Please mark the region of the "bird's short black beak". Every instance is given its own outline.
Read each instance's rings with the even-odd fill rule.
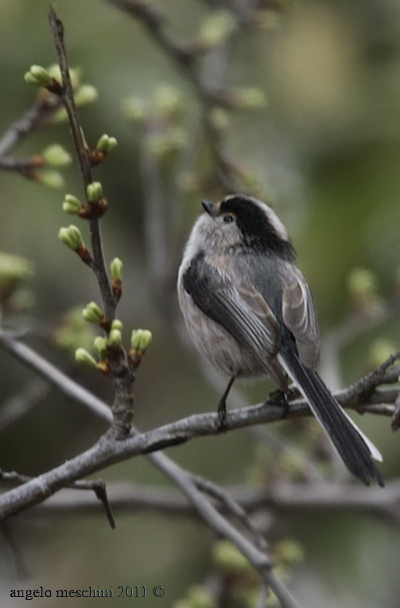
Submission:
[[[213,215],[213,205],[211,202],[204,200],[202,201],[202,205],[204,209],[209,215]]]

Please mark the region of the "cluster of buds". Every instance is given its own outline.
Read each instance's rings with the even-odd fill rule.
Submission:
[[[122,103],[122,110],[125,117],[128,121],[134,124],[140,124],[146,121],[149,115],[147,105],[144,100],[136,96],[131,96],[131,97],[124,99]]]
[[[122,338],[123,326],[120,320],[114,320],[110,326],[103,313],[96,303],[92,302],[85,307],[82,313],[83,318],[91,323],[95,323],[104,328],[108,326],[109,330],[107,337],[103,337],[99,336],[94,339],[93,347],[98,357],[97,361],[85,348],[78,348],[75,353],[76,360],[96,368],[106,374],[110,374],[110,363],[121,350],[123,343]],[[129,362],[135,370],[138,367],[144,355],[152,340],[152,335],[150,331],[146,330],[133,330],[131,340],[131,349],[129,355]]]
[[[216,604],[215,599],[212,593],[205,586],[201,585],[194,585],[189,588],[187,593],[184,599],[179,601],[174,604],[174,608],[216,608]]]
[[[383,364],[397,350],[396,345],[390,340],[384,337],[374,339],[369,347],[368,352],[368,358],[367,363],[368,369],[373,370]]]
[[[79,229],[75,225],[70,225],[68,228],[64,227],[59,230],[58,238],[67,246],[78,254],[79,256],[86,264],[91,265],[93,261],[90,253],[83,241],[82,236]]]
[[[46,165],[56,168],[61,168],[69,165],[72,163],[72,159],[70,155],[60,144],[54,144],[49,146],[44,150],[43,155],[44,160]]]
[[[60,349],[69,353],[74,353],[78,347],[90,349],[93,343],[95,336],[95,327],[84,320],[82,316],[82,308],[79,306],[66,311],[62,316],[58,317],[48,333],[47,337],[51,343]]]
[[[168,83],[162,83],[157,88],[155,94],[155,109],[157,114],[161,119],[172,122],[177,122],[182,118],[184,111],[184,105],[183,100],[178,88]]]
[[[91,153],[91,164],[94,166],[100,163],[106,155],[110,153],[117,145],[117,141],[115,137],[111,137],[106,134],[103,134],[98,141],[95,149]]]
[[[38,182],[47,187],[55,189],[60,189],[64,187],[64,180],[62,175],[57,169],[65,167],[71,163],[72,159],[68,152],[59,144],[55,144],[47,147],[41,154],[37,154],[29,157],[24,160],[19,169],[20,173],[27,178]],[[40,168],[40,171],[35,170]]]
[[[122,105],[126,118],[133,123],[147,123],[149,128],[146,132],[148,148],[151,154],[164,170],[168,170],[173,164],[187,144],[188,136],[181,123],[184,111],[184,104],[179,89],[167,83],[163,83],[157,88],[152,105],[137,97],[127,98]]]
[[[32,262],[24,258],[6,253],[0,252],[0,302],[1,308],[14,312],[23,310],[29,306],[32,300],[30,292],[24,286],[25,282],[34,274]]]
[[[85,217],[92,218],[96,217],[98,218],[102,216],[107,209],[107,200],[103,196],[103,188],[100,182],[96,181],[91,183],[87,187],[87,193],[88,207],[86,215],[81,214],[81,217]]]
[[[65,194],[64,200],[62,204],[62,208],[65,213],[71,214],[75,214],[79,215],[86,209],[81,203],[79,199],[73,195],[69,194]]]
[[[61,71],[58,64],[55,64],[46,69],[42,66],[36,65],[31,66],[29,70],[25,75],[25,81],[31,84],[42,87],[45,89],[41,95],[44,99],[49,92],[61,97],[63,92]],[[98,95],[96,88],[88,84],[80,84],[81,75],[80,70],[75,68],[69,70],[70,79],[74,93],[75,106],[80,107],[93,103],[97,99]],[[61,106],[49,120],[49,124],[57,124],[64,121],[68,118],[65,108]]]
[[[161,165],[162,167],[166,169],[170,168],[187,144],[187,133],[181,126],[172,126],[163,130],[156,130],[149,134],[148,141],[149,149],[151,153]]]
[[[246,87],[242,88],[239,88],[226,94],[225,98],[228,106],[232,109],[243,110],[259,110],[264,109],[267,105],[267,99],[264,92],[261,89],[253,87]]]
[[[88,84],[82,84],[74,93],[74,99],[76,107],[82,107],[90,104],[96,101],[98,97],[97,89],[93,86]],[[51,124],[58,124],[63,122],[67,120],[68,116],[65,108],[61,107],[51,118]]]
[[[110,325],[109,321],[106,317],[101,309],[96,302],[91,302],[82,310],[82,315],[85,320],[90,323],[96,324],[106,331],[110,330]]]
[[[63,95],[63,88],[60,81],[51,75],[49,71],[42,66],[36,65],[32,65],[29,70],[25,75],[24,78],[27,83],[32,84],[46,88],[48,91],[57,95]]]
[[[237,26],[236,20],[230,11],[222,9],[216,11],[210,16],[204,20],[201,26],[198,38],[194,45],[194,50],[198,52],[204,52],[224,42],[229,35],[234,32]]]
[[[111,326],[109,333],[107,337],[97,336],[93,343],[93,347],[98,357],[97,361],[85,348],[78,348],[75,353],[75,357],[78,362],[83,363],[99,370],[107,376],[110,372],[110,361],[120,349],[122,345],[122,323],[118,320],[114,320]],[[105,318],[101,310],[96,303],[92,302],[85,307],[82,313],[83,318],[87,321],[98,324],[103,328],[106,326],[110,327],[109,323]]]
[[[98,218],[102,216],[107,209],[107,202],[103,195],[102,183],[98,182],[93,182],[87,186],[87,194],[88,206],[83,205],[77,197],[71,194],[66,194],[62,204],[62,208],[65,213],[78,215],[79,217],[87,219]]]
[[[63,176],[57,169],[66,167],[73,161],[69,153],[59,144],[54,144],[45,149],[42,154],[32,157],[28,162],[32,162],[38,167],[50,167],[50,169],[44,169],[39,172],[31,171],[24,172],[25,176],[38,182],[47,187],[54,189],[62,189],[65,185]]]
[[[348,277],[348,292],[350,297],[350,301],[352,306],[356,312],[369,316],[375,316],[382,311],[381,301],[378,294],[377,287],[377,280],[375,275],[369,270],[361,268],[355,268],[350,273]]]

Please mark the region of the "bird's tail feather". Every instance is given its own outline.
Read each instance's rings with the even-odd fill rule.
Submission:
[[[293,350],[282,345],[278,357],[282,366],[307,401],[312,411],[326,432],[342,458],[349,471],[367,486],[375,478],[380,486],[385,486],[382,477],[372,460],[374,458],[381,461],[382,457],[377,449],[372,443],[360,430],[345,412],[331,394],[317,372],[307,368],[302,364],[297,355]]]

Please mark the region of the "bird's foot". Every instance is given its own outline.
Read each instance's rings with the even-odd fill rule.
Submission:
[[[223,397],[220,401],[218,407],[217,414],[218,412],[218,431],[221,432],[226,432],[226,415],[227,411],[226,406],[226,399]]]
[[[289,391],[285,391],[278,389],[270,393],[268,401],[272,404],[282,408],[282,419],[286,418],[289,412],[290,408],[289,399],[292,397],[288,395]]]

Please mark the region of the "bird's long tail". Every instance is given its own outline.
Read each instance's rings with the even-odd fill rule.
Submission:
[[[371,481],[375,479],[381,487],[385,486],[382,477],[372,458],[382,461],[382,457],[379,451],[354,423],[331,394],[317,372],[305,367],[301,362],[295,350],[282,344],[278,358],[282,366],[307,401],[312,411],[330,438],[350,472],[366,485],[370,485]]]

